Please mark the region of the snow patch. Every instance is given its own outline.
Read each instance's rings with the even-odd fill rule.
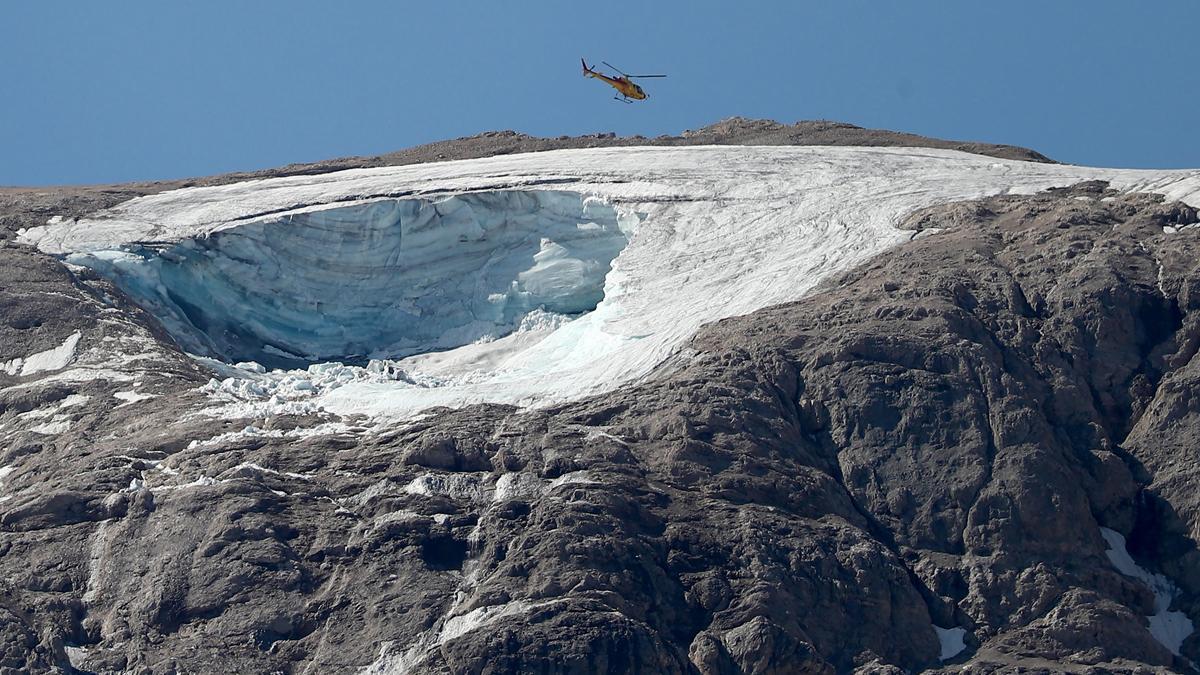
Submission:
[[[45,435],[56,435],[64,433],[70,429],[72,421],[68,419],[58,419],[62,416],[55,415],[56,419],[30,428],[29,431],[36,434]]]
[[[85,403],[90,400],[90,396],[81,394],[72,394],[59,401],[58,406],[60,408],[74,407]]]
[[[501,475],[497,480],[492,498],[497,502],[516,499],[530,500],[542,497],[561,486],[600,484],[588,470],[581,470],[566,473],[549,481],[529,472],[514,472]]]
[[[201,476],[190,482],[182,484],[167,485],[155,486],[150,488],[151,492],[163,492],[198,487],[202,487],[216,485],[225,482],[206,476]]]
[[[85,647],[77,646],[64,646],[64,651],[72,668],[83,670],[87,659],[88,651]]]
[[[465,473],[463,474],[425,474],[413,479],[404,489],[404,493],[429,496],[444,496],[454,499],[473,501],[481,499],[483,494],[482,475]]]
[[[539,602],[530,602],[523,600],[515,600],[501,604],[476,608],[464,614],[446,617],[437,633],[430,632],[425,634],[406,650],[402,652],[390,641],[381,644],[380,654],[376,661],[360,671],[360,675],[401,675],[418,670],[427,656],[440,646],[469,633],[485,628],[505,618],[525,615],[534,610],[561,602],[563,600],[551,600]]]
[[[5,466],[0,468],[0,490],[4,490],[5,486],[5,479],[17,469],[12,466]],[[11,495],[6,495],[0,498],[0,502],[6,501],[12,497]]]
[[[127,391],[118,391],[113,393],[113,397],[125,402],[116,407],[123,407],[141,401],[155,398],[156,394],[140,393],[133,390]]]
[[[114,382],[131,382],[137,379],[135,375],[108,367],[74,367],[42,377],[34,382],[40,387],[53,382],[76,383],[81,383],[99,380]],[[27,383],[15,385],[1,389],[0,391],[10,391],[28,388],[32,385]]]
[[[498,605],[477,608],[462,615],[450,617],[444,623],[438,638],[438,643],[443,644],[468,633],[472,632],[506,617],[527,613],[534,605],[524,601],[517,600]]]
[[[361,428],[350,426],[340,422],[328,422],[309,427],[298,427],[286,430],[274,429],[262,429],[253,425],[249,425],[238,431],[223,433],[207,439],[197,439],[190,442],[186,449],[190,450],[201,447],[236,441],[261,438],[274,439],[301,439],[322,436],[362,432]],[[239,465],[242,466],[255,467],[258,465]],[[299,474],[294,475],[304,477]]]
[[[539,496],[545,491],[545,481],[534,474],[526,472],[503,473],[497,480],[492,499],[497,502],[515,499],[531,499]]]
[[[961,627],[949,628],[944,628],[934,625],[934,629],[937,634],[940,644],[940,651],[939,660],[944,661],[953,658],[963,651],[966,647],[964,638],[966,634],[966,629]]]
[[[1127,551],[1125,537],[1112,529],[1100,527],[1101,534],[1109,547],[1106,551],[1107,556],[1118,571],[1143,583],[1155,596],[1154,614],[1147,617],[1149,622],[1149,631],[1155,639],[1176,655],[1180,655],[1180,649],[1184,641],[1194,630],[1193,623],[1184,612],[1176,611],[1169,611],[1169,607],[1179,592],[1178,588],[1164,575],[1149,572],[1136,563]]]
[[[77,331],[65,339],[63,343],[57,347],[21,358],[16,358],[0,363],[0,370],[9,375],[27,376],[44,371],[60,370],[69,365],[75,355],[77,345],[82,336],[81,332]]]

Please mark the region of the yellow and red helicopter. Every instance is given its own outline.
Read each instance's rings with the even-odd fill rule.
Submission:
[[[615,88],[620,94],[613,98],[630,104],[635,100],[644,100],[648,96],[642,88],[631,80],[633,79],[666,77],[666,75],[629,75],[609,63],[601,61],[607,67],[617,72],[618,76],[608,76],[598,72],[589,67],[584,59],[580,59],[583,66],[583,76],[592,77],[600,80]]]

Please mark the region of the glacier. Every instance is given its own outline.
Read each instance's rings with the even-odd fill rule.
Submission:
[[[580,195],[555,191],[493,191],[429,199],[389,199],[283,216],[163,246],[134,244],[118,250],[79,252],[66,256],[69,263],[90,267],[112,278],[161,321],[185,350],[231,362],[253,362],[284,367],[309,362],[383,359],[452,348],[512,333],[532,310],[572,316],[593,310],[603,297],[603,285],[613,259],[627,245],[630,222],[620,223],[613,206]]]
[[[1000,194],[1026,194],[1087,180],[1104,180],[1120,191],[1151,191],[1200,206],[1200,172],[1103,169],[1005,160],[953,151],[916,148],[699,146],[569,150],[257,180],[211,187],[192,187],[141,197],[77,221],[58,218],[23,233],[20,240],[110,277],[158,317],[180,345],[217,374],[203,390],[215,400],[210,414],[235,418],[318,411],[392,418],[408,418],[427,408],[486,402],[545,405],[602,392],[648,376],[673,358],[687,359],[686,342],[705,324],[801,298],[822,281],[915,236],[896,225],[921,207]]]

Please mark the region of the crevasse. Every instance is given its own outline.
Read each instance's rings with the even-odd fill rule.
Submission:
[[[506,190],[463,194],[439,199],[385,199],[287,215],[184,240],[165,248],[140,245],[70,255],[69,262],[93,267],[114,278],[134,299],[154,313],[185,350],[231,362],[250,361],[276,366],[332,360],[353,362],[374,358],[397,358],[496,338],[513,331],[532,310],[572,316],[593,310],[600,301],[612,261],[629,241],[612,206],[571,192]]]

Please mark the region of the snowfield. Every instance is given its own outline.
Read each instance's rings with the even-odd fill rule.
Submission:
[[[1200,171],[1111,170],[1002,160],[946,150],[903,148],[714,146],[678,148],[649,147],[570,150],[261,180],[214,187],[182,189],[139,198],[77,222],[58,219],[24,233],[22,240],[113,278],[162,321],[181,345],[220,373],[205,389],[219,403],[210,413],[236,417],[317,410],[403,419],[425,408],[487,402],[537,406],[595,394],[647,376],[707,323],[800,298],[822,280],[913,237],[895,226],[915,210],[945,202],[1009,193],[1026,194],[1087,180],[1108,180],[1117,190],[1157,192],[1200,207]]]

